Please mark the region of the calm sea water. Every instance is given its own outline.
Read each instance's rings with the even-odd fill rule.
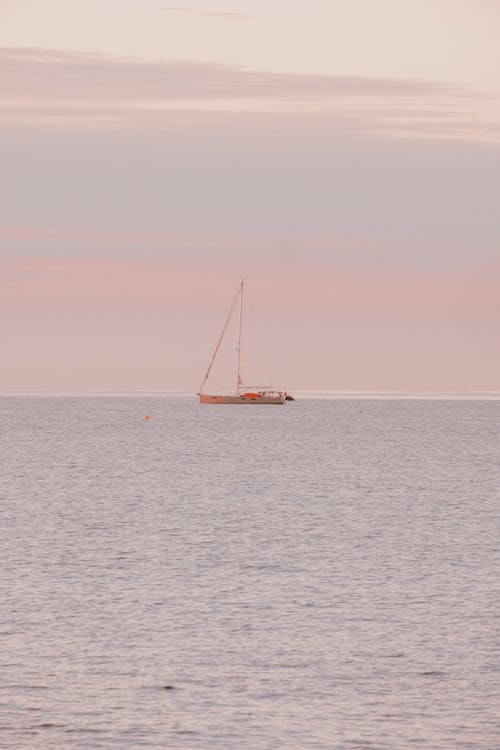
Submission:
[[[446,750],[499,748],[498,604],[494,584],[499,559],[500,401],[304,400],[281,407],[200,407],[194,399],[165,397],[1,397],[0,612],[0,748],[200,748],[270,750],[404,750],[411,748]]]

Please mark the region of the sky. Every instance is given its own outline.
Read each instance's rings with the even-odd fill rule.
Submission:
[[[0,391],[165,390],[197,391],[241,276],[246,277],[242,372],[247,382],[297,389],[384,391],[500,391],[500,1],[489,0],[179,0],[0,0],[0,334],[3,352]],[[222,355],[213,388],[226,388],[233,375],[233,338]]]

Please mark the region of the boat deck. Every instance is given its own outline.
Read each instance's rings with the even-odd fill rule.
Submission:
[[[273,395],[257,395],[253,396],[235,395],[222,395],[200,394],[199,398],[201,404],[260,404],[281,405],[285,402],[285,397],[279,394]]]

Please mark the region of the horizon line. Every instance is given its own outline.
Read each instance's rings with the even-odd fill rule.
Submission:
[[[328,399],[332,400],[355,399],[374,400],[378,399],[395,400],[413,399],[420,400],[500,400],[500,390],[421,390],[354,390],[320,389],[290,389],[291,393],[305,399]],[[190,390],[170,389],[78,389],[72,390],[50,389],[30,389],[28,390],[14,390],[0,391],[0,397],[90,397],[175,397],[182,398],[192,397],[196,399],[196,393]]]

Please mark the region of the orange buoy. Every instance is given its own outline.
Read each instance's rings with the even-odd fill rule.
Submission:
[[[147,415],[144,417],[145,421],[149,421],[150,420],[150,416],[148,415]]]

